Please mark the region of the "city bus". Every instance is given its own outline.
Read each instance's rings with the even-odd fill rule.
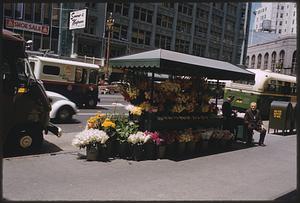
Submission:
[[[55,92],[59,93],[63,95],[75,103],[78,107],[95,108],[99,100],[98,97],[98,76],[99,66],[95,64],[81,62],[63,59],[47,57],[37,56],[30,56],[29,60],[31,67],[37,79],[42,80],[46,89],[46,90]]]
[[[245,110],[249,108],[251,102],[256,102],[259,109],[260,109],[263,119],[268,119],[269,115],[270,105],[273,100],[282,101],[296,102],[296,77],[272,72],[267,70],[251,69],[246,69],[256,74],[255,75],[255,81],[245,81],[241,80],[237,81],[232,81],[228,82],[225,86],[224,98],[227,98],[229,96],[234,96],[232,103],[233,108],[241,112],[245,112]]]

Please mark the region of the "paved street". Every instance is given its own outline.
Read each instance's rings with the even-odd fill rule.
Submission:
[[[11,200],[53,200],[148,200],[273,200],[286,194],[296,189],[296,135],[285,136],[268,134],[266,138],[266,147],[254,147],[248,148],[241,144],[236,144],[231,151],[219,153],[205,153],[200,156],[177,160],[162,159],[153,161],[149,160],[138,162],[121,159],[115,159],[108,162],[90,162],[79,158],[85,155],[85,151],[77,149],[70,144],[76,133],[84,128],[86,119],[94,114],[99,109],[104,113],[112,110],[111,102],[122,102],[122,97],[115,95],[103,95],[99,108],[95,110],[80,109],[79,114],[74,117],[74,123],[68,124],[57,124],[65,130],[63,136],[59,138],[51,134],[45,135],[45,141],[42,153],[25,156],[11,157],[3,159],[3,198]],[[258,134],[255,134],[254,140],[258,141]]]

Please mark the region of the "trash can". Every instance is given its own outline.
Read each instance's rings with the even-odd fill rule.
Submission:
[[[247,135],[243,117],[237,117],[236,119],[235,134],[235,140],[240,140],[238,141],[246,142],[247,140]]]
[[[287,130],[290,130],[292,126],[293,108],[291,103],[290,102],[280,101],[273,101],[271,104],[269,118],[268,134],[269,133],[269,129],[274,129],[274,133],[278,132],[278,130],[282,130],[282,134],[285,135]]]

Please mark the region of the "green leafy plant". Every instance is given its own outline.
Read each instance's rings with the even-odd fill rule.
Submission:
[[[135,123],[131,121],[129,121],[129,119],[125,117],[118,117],[116,120],[116,139],[120,142],[126,142],[130,134],[135,134],[138,130],[138,125]]]

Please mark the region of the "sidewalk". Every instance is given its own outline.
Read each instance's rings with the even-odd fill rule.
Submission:
[[[56,153],[3,160],[3,197],[10,200],[120,200],[275,200],[296,189],[296,135],[284,136],[269,134],[266,137],[266,147],[254,147],[178,161],[165,159],[159,160],[138,162],[120,159],[116,159],[109,162],[89,162],[84,159],[78,159],[78,152],[84,153],[84,150],[77,150],[71,147]],[[31,170],[29,174],[18,173],[13,174],[14,178],[7,174],[14,169]],[[259,135],[255,133],[254,138],[258,140]],[[19,190],[24,192],[15,193]]]

